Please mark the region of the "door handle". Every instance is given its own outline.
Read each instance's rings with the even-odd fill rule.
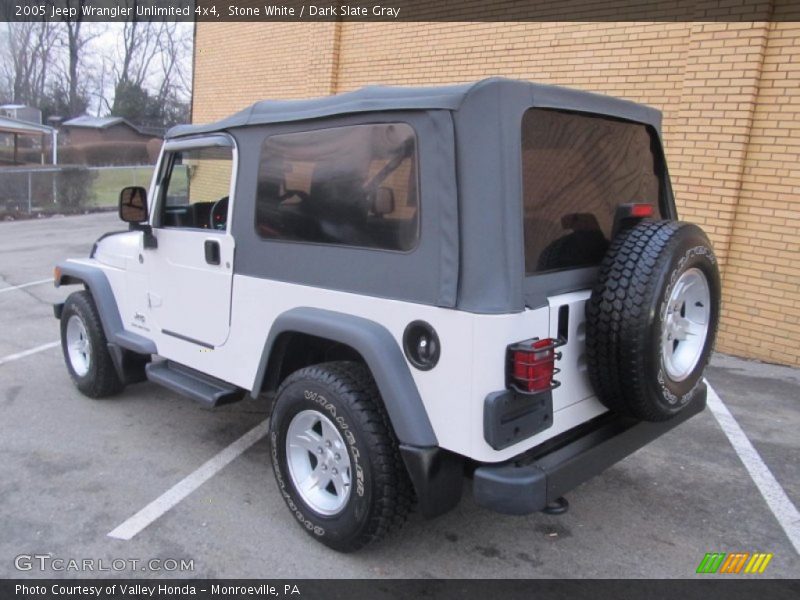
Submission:
[[[218,241],[214,240],[206,240],[204,246],[205,255],[205,259],[208,264],[216,265],[220,265],[220,246]]]

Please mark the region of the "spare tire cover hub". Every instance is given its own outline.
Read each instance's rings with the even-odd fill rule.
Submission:
[[[683,381],[692,373],[701,357],[709,330],[711,306],[709,284],[703,272],[697,268],[690,268],[681,275],[673,287],[668,302],[667,313],[662,325],[662,354],[663,366],[671,378],[676,381]]]

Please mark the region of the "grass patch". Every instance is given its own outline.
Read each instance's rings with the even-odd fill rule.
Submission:
[[[92,189],[94,200],[91,204],[98,207],[111,207],[117,205],[120,191],[123,187],[136,185],[149,188],[154,166],[144,166],[143,167],[114,169],[114,168],[103,169],[95,171],[97,176],[92,185]]]

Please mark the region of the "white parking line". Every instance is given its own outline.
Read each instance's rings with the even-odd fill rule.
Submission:
[[[754,447],[738,423],[713,388],[708,384],[708,406],[759,490],[767,504],[798,554],[800,554],[800,514],[785,492]]]
[[[245,451],[264,437],[268,431],[269,421],[265,420],[228,446],[166,492],[107,534],[110,537],[125,540],[129,540],[181,501]]]
[[[800,514],[714,389],[708,384],[708,406],[779,523],[795,549],[800,555]],[[265,420],[216,455],[138,512],[107,534],[110,537],[123,540],[131,539],[189,495],[249,448],[267,435],[269,422]],[[45,346],[51,347],[57,343]]]
[[[22,358],[53,348],[60,345],[61,341],[55,341],[38,346],[25,351],[10,355],[0,358],[0,365],[15,361]]]
[[[0,293],[2,293],[21,289],[47,283],[52,283],[54,279],[50,278],[49,279],[45,279],[8,287],[0,289]]]

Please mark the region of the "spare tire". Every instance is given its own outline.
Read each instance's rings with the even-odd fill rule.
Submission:
[[[611,410],[646,421],[663,421],[675,415],[691,401],[699,385],[713,346],[719,317],[720,301],[720,277],[716,258],[706,234],[696,225],[672,221],[644,220],[616,235],[602,262],[598,281],[586,306],[586,347],[590,380],[600,401]]]

